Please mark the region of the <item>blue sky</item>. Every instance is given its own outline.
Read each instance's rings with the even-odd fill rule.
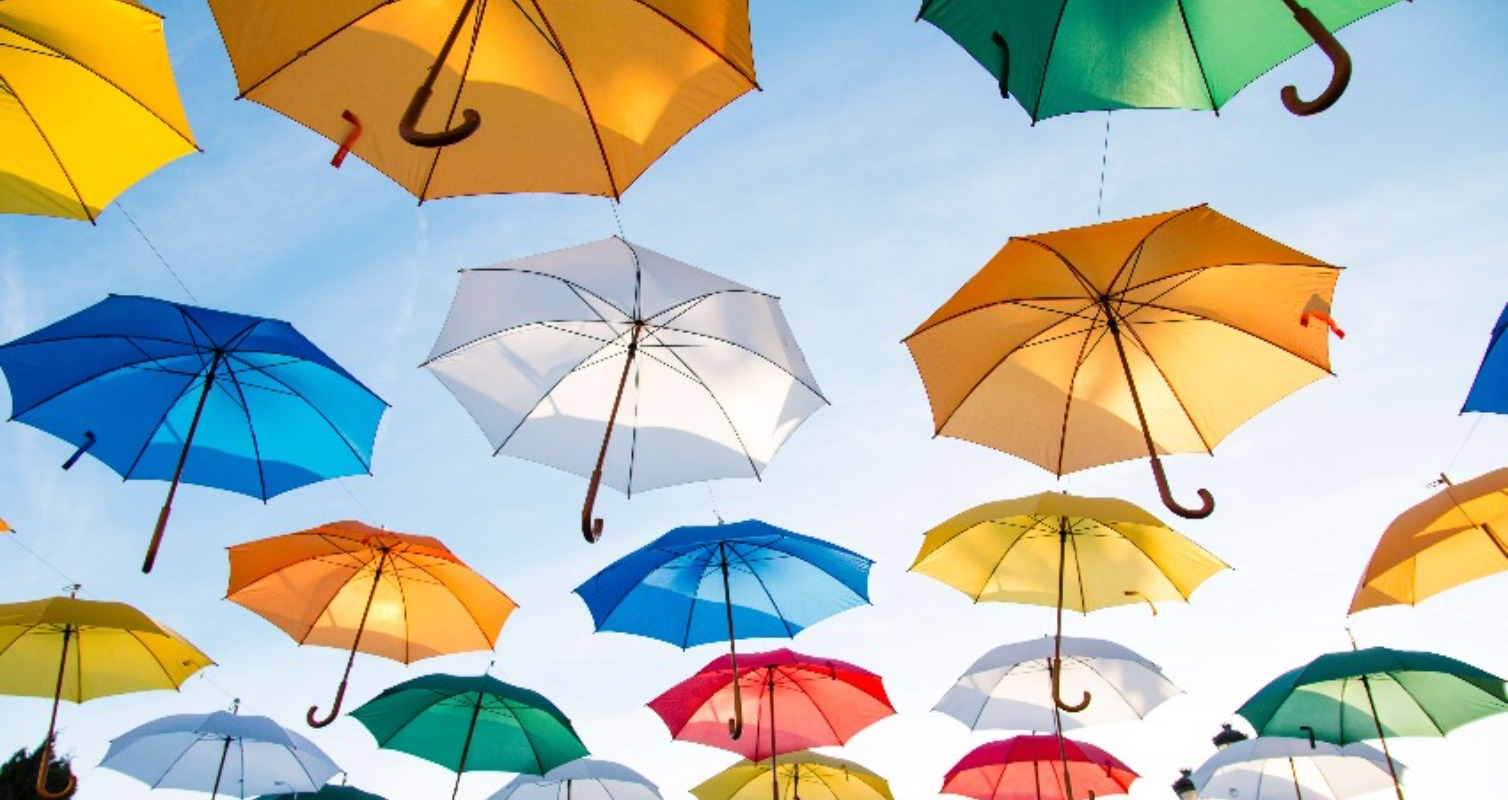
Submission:
[[[596,635],[572,587],[617,557],[674,526],[753,517],[837,542],[876,559],[870,607],[847,612],[786,641],[750,642],[850,660],[884,675],[898,713],[834,752],[888,776],[898,798],[934,796],[946,769],[975,745],[1010,734],[973,731],[928,710],[969,663],[990,647],[1051,632],[1051,609],[969,603],[965,596],[906,570],[927,528],[977,503],[1054,489],[1129,499],[1164,517],[1143,461],[1107,466],[1061,479],[1003,453],[932,436],[926,397],[901,340],[1011,236],[1095,223],[1106,115],[1098,113],[1031,122],[958,47],[899,0],[835,0],[804,4],[755,0],[751,9],[761,91],[738,100],[688,136],[628,191],[617,211],[629,240],[779,296],[831,408],[816,413],[777,456],[763,481],[727,481],[598,499],[609,533],[592,548],[575,531],[584,480],[518,460],[490,458],[485,438],[437,381],[419,369],[447,311],[458,271],[617,234],[611,203],[599,198],[518,195],[415,202],[405,191],[353,158],[338,172],[327,165],[333,145],[263,107],[240,101],[220,38],[202,2],[158,2],[188,114],[203,152],[172,163],[123,195],[96,226],[44,218],[0,218],[0,335],[9,340],[117,292],[145,294],[289,320],[393,405],[378,434],[373,476],[331,481],[262,502],[196,486],[181,490],[156,572],[145,578],[136,570],[166,485],[127,482],[92,460],[62,473],[69,446],[17,423],[0,428],[0,514],[20,530],[17,541],[83,584],[86,597],[127,601],[173,626],[219,662],[180,691],[120,696],[62,708],[62,748],[76,756],[84,798],[189,797],[95,768],[111,738],[158,715],[219,710],[239,696],[245,711],[299,726],[306,707],[328,702],[346,654],[304,647],[224,597],[227,545],[348,518],[438,537],[521,604],[503,631],[492,674],[547,694],[571,716],[593,754],[637,768],[674,800],[736,758],[719,750],[674,741],[643,703],[722,652],[712,645],[685,651],[619,634]],[[1343,615],[1358,576],[1383,528],[1443,469],[1462,479],[1502,466],[1508,420],[1457,413],[1508,288],[1502,220],[1508,211],[1507,56],[1499,44],[1508,8],[1488,0],[1434,0],[1391,7],[1342,32],[1357,64],[1350,91],[1333,110],[1310,120],[1288,116],[1276,94],[1288,82],[1313,93],[1327,72],[1321,55],[1308,51],[1247,88],[1219,114],[1120,111],[1112,116],[1102,218],[1109,220],[1203,203],[1311,255],[1345,266],[1333,309],[1348,338],[1331,344],[1336,377],[1316,383],[1258,416],[1207,456],[1167,458],[1175,487],[1209,486],[1221,504],[1209,520],[1174,524],[1236,567],[1210,580],[1187,606],[1115,609],[1068,619],[1067,633],[1113,638],[1157,662],[1188,692],[1138,723],[1083,731],[1144,775],[1130,796],[1163,799],[1178,767],[1200,764],[1221,721],[1269,678],[1349,641],[1440,652],[1508,674],[1508,622],[1498,610],[1508,578],[1488,578],[1420,605]],[[1496,717],[1437,740],[1399,740],[1412,800],[1469,795],[1498,779],[1494,760],[1508,720]],[[349,772],[352,784],[394,798],[446,797],[452,774],[413,757],[378,750],[361,725],[346,718],[309,735]],[[403,665],[358,657],[346,708],[418,673],[481,671],[495,656],[478,652]],[[67,582],[14,543],[0,543],[8,571],[0,602],[47,597]],[[34,743],[46,728],[46,701],[0,696],[0,753]],[[462,780],[461,798],[484,799],[512,776],[477,772]],[[144,230],[193,298],[148,248],[125,214]]]

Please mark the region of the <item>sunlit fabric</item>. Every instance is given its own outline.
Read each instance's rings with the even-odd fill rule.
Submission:
[[[585,758],[580,758],[549,770],[544,775],[524,774],[514,778],[487,800],[609,800],[662,800],[658,788],[646,778],[630,768],[614,762]]]
[[[602,482],[626,493],[712,478],[759,477],[778,449],[808,416],[826,404],[775,298],[615,237],[485,268],[464,270],[448,317],[424,365],[451,391],[486,435],[494,452],[552,466],[587,478],[594,469],[636,324],[642,330],[604,463]]]
[[[197,150],[171,71],[160,15],[134,0],[8,0],[0,4],[0,139],[5,145],[0,164],[0,213],[32,214],[92,220],[120,193],[162,165]]]
[[[711,114],[756,86],[747,0],[541,0],[532,3],[478,2],[470,10],[416,127],[427,133],[456,126],[467,108],[479,112],[482,125],[459,144],[434,149],[411,146],[398,134],[398,123],[464,8],[465,0],[211,0],[210,5],[236,73],[241,96],[271,108],[339,144],[353,129],[341,114],[350,110],[363,124],[351,151],[422,200],[453,196],[514,192],[553,192],[618,197],[663,153]]]
[[[868,603],[870,559],[824,541],[753,520],[718,525],[679,527],[618,560],[574,589],[590,609],[597,631],[619,631],[661,640],[685,648],[702,643],[729,639],[729,609],[736,638],[792,637],[810,625],[838,613]]]
[[[1087,743],[1048,735],[1023,735],[981,745],[968,753],[945,774],[941,792],[982,800],[1077,800],[1092,792],[1099,796],[1124,795],[1139,775],[1121,761],[1100,748]],[[1075,793],[1070,797],[1064,786],[1065,771]]]
[[[265,500],[295,488],[334,477],[368,473],[376,430],[387,405],[288,323],[144,297],[113,295],[97,304],[0,347],[0,365],[10,385],[12,418],[80,447],[93,441],[86,452],[127,479],[172,480],[191,424],[203,398],[203,410],[182,472],[182,482],[228,490]]]
[[[140,780],[154,789],[161,788],[208,792],[217,786],[224,795],[240,797],[278,792],[314,792],[342,770],[313,742],[266,717],[217,711],[206,715],[184,714],[167,716],[148,722],[114,738],[100,765]]]
[[[1508,306],[1504,307],[1492,330],[1487,348],[1462,408],[1462,412],[1508,413],[1508,346],[1502,346],[1503,333],[1508,330]]]
[[[1202,797],[1253,800],[1287,800],[1300,797],[1310,800],[1342,800],[1384,790],[1393,786],[1387,758],[1383,752],[1371,746],[1355,743],[1342,747],[1326,742],[1299,738],[1265,736],[1234,743],[1219,750],[1189,776]],[[1392,766],[1401,778],[1406,768],[1394,759]]]
[[[770,762],[740,761],[689,790],[699,800],[763,800],[772,796],[805,800],[894,800],[888,782],[882,777],[855,762],[810,751],[798,751],[780,758],[773,768],[775,775],[772,782]]]

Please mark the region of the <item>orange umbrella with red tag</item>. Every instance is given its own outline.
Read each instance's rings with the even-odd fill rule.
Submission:
[[[261,615],[300,643],[350,649],[350,656],[330,713],[316,720],[317,707],[310,707],[306,721],[315,728],[330,724],[339,711],[357,650],[407,663],[438,655],[494,648],[503,623],[517,604],[490,582],[467,566],[436,538],[387,531],[352,521],[342,521],[295,533],[229,547],[230,579],[226,598]]]

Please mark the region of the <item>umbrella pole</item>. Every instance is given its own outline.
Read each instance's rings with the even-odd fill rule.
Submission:
[[[443,68],[451,50],[476,0],[466,0],[461,11],[425,80],[416,91],[399,123],[399,131],[402,138],[411,145],[430,148],[438,148],[456,144],[470,136],[479,127],[481,120],[478,112],[469,108],[463,110],[463,121],[454,128],[434,133],[418,132],[416,124],[431,95],[434,82]]]
[[[218,794],[218,788],[221,782],[224,768],[232,738],[227,735],[222,751],[214,784],[212,789],[211,800],[215,800]]]
[[[48,733],[43,746],[35,787],[36,795],[47,800],[57,800],[73,793],[76,787],[76,777],[69,773],[67,783],[62,791],[55,793],[48,790],[46,784],[52,753],[52,745],[55,734],[55,728],[66,671],[68,645],[73,633],[73,625],[64,625],[62,653]]]
[[[216,370],[223,356],[216,351],[205,379],[205,384],[185,438],[181,454],[176,466],[168,494],[159,516],[142,568],[142,573],[151,573],[171,510],[172,503],[181,478],[195,433],[211,390]]]
[[[739,681],[733,613],[729,580],[729,568],[725,542],[720,541],[718,546],[721,559],[721,570],[725,599],[725,606],[730,649],[730,657],[732,669],[734,718],[728,720],[729,738],[735,740],[739,739],[743,731],[742,697]]]
[[[590,480],[582,515],[582,533],[588,542],[594,543],[600,539],[603,531],[603,522],[600,518],[594,519],[592,511],[601,481],[604,461],[631,367],[637,352],[638,343],[644,322],[635,320],[625,362],[604,434],[600,451]]]
[[[768,677],[768,688],[770,704],[770,716],[769,723],[770,731],[772,790],[772,800],[780,800],[779,791],[776,744],[775,709],[775,669],[771,666]]]
[[[364,629],[376,592],[379,587],[389,548],[380,549],[379,561],[374,576],[373,583],[357,628],[344,674],[340,683],[330,712],[322,719],[316,719],[317,706],[311,706],[306,713],[306,721],[311,727],[322,728],[331,724],[339,713],[347,686],[349,677]]]
[[[459,789],[459,785],[464,769],[465,763],[473,737],[482,702],[483,693],[479,690],[477,694],[477,699],[468,729],[457,768],[457,775],[452,794],[451,800],[455,800]]]
[[[1398,774],[1389,750],[1386,738],[1380,720],[1368,677],[1363,673],[1361,679],[1369,704],[1374,722],[1391,775],[1398,800],[1405,800]]]
[[[1087,707],[1091,699],[1091,693],[1084,691],[1082,699],[1076,704],[1071,705],[1064,702],[1061,696],[1060,680],[1061,676],[1061,641],[1067,554],[1066,550],[1069,534],[1067,517],[1060,517],[1060,554],[1058,576],[1058,591],[1056,609],[1056,627],[1054,639],[1054,654],[1051,666],[1052,696],[1055,708],[1071,712],[1080,711]]]
[[[1110,307],[1108,297],[1102,297],[1099,302],[1106,316],[1107,324],[1119,356],[1142,431],[1161,498],[1167,508],[1182,517],[1190,519],[1201,519],[1207,517],[1213,512],[1215,505],[1214,498],[1208,490],[1201,488],[1196,491],[1203,505],[1197,509],[1189,509],[1179,504],[1172,496],[1165,472],[1154,444],[1123,344],[1118,321]]]
[[[1294,759],[1290,756],[1288,760],[1290,767],[1291,774],[1293,779],[1295,790],[1297,800],[1303,800],[1301,789]]]

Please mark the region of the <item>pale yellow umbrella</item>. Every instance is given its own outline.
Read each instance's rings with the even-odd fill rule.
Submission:
[[[95,220],[104,207],[127,188],[167,162],[197,150],[172,75],[160,16],[135,0],[7,0],[0,4],[0,140],[6,144],[0,158],[0,213],[18,213]]]
[[[1457,485],[1443,475],[1437,485],[1443,485],[1443,490],[1399,515],[1384,531],[1360,580],[1348,613],[1391,604],[1413,605],[1443,591],[1491,574],[1508,570],[1508,468],[1502,468]]]
[[[783,757],[773,771],[769,762],[741,761],[692,788],[690,792],[699,800],[763,800],[767,793],[777,800],[893,800],[889,785],[885,779],[857,763],[808,751],[798,751]]]
[[[756,86],[747,0],[532,0],[528,2],[477,2],[473,0],[211,0],[210,4],[233,65],[242,97],[267,106],[342,145],[334,164],[349,150],[421,199],[509,192],[554,192],[619,197],[650,164],[708,116]]]
[[[1203,205],[1192,208],[1056,232],[1013,238],[966,284],[906,339],[931,403],[936,433],[1003,450],[1059,474],[1148,455],[1165,506],[1184,517],[1204,517],[1214,510],[1213,496],[1201,489],[1202,507],[1190,510],[1173,501],[1159,454],[1210,451],[1230,432],[1273,402],[1329,373],[1328,329],[1342,335],[1330,317],[1331,296],[1340,269],[1259,234]]]

